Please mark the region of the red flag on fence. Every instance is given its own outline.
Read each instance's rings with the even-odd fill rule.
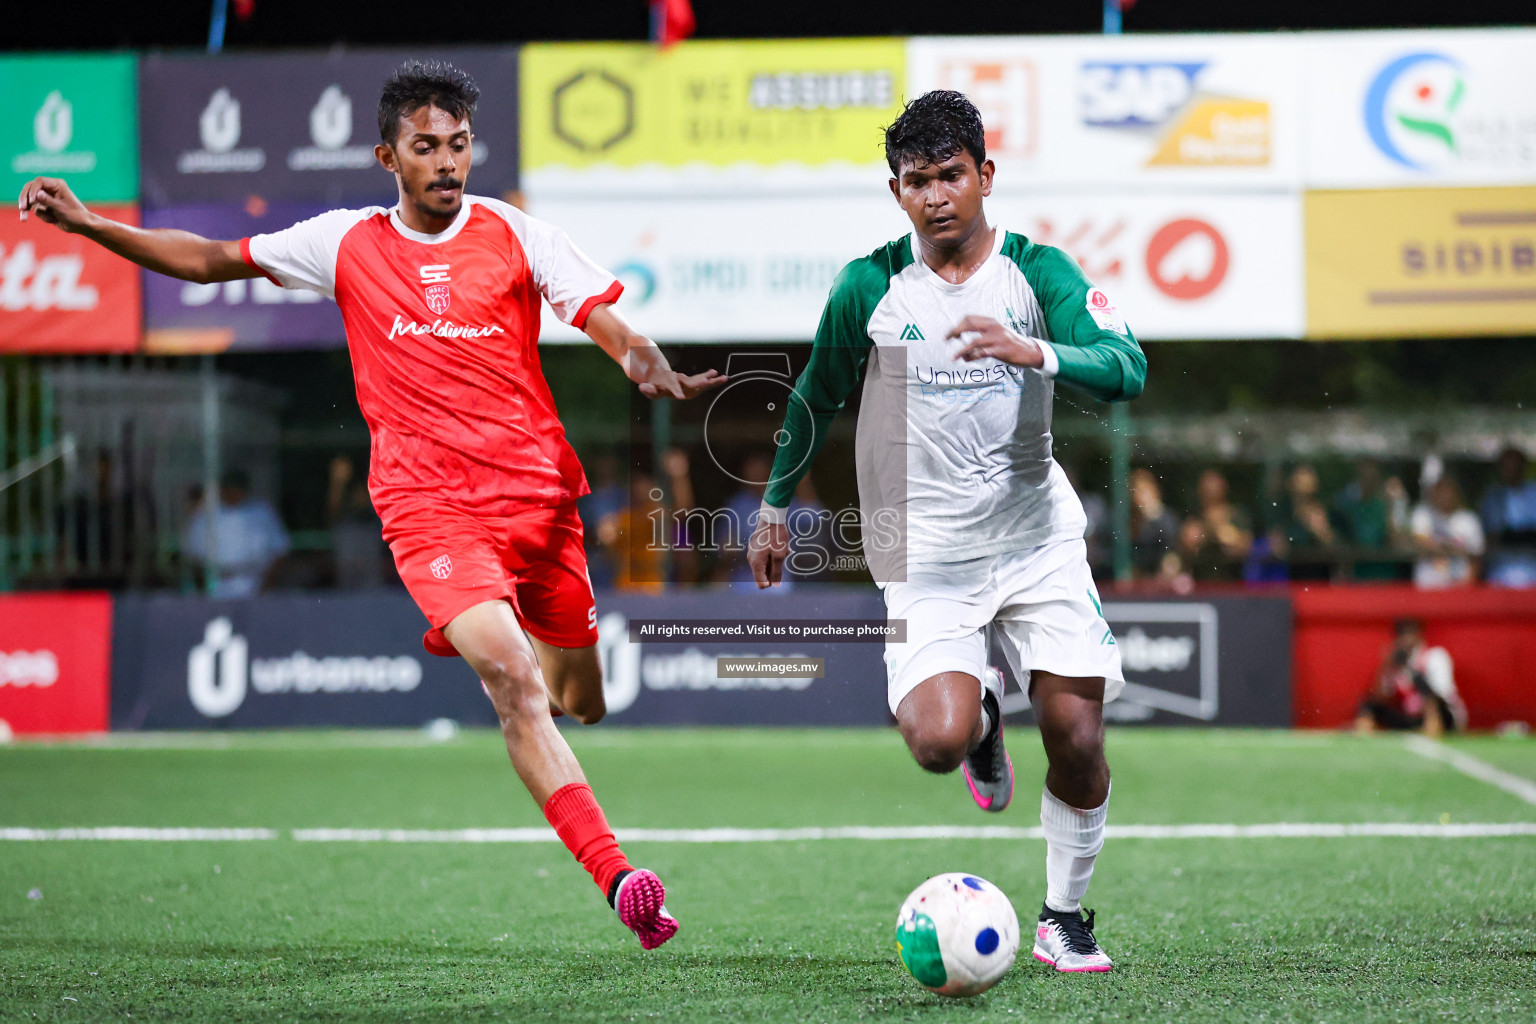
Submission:
[[[652,42],[664,49],[693,35],[696,27],[692,6],[690,0],[650,0]]]

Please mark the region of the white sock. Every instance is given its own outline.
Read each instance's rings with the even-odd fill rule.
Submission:
[[[1045,901],[1048,908],[1063,913],[1078,913],[1092,875],[1096,857],[1102,848],[1109,795],[1101,806],[1090,810],[1082,810],[1070,806],[1045,789],[1042,796],[1041,820],[1047,844],[1047,893]]]

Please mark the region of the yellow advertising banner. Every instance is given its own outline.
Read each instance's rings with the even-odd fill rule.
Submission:
[[[904,39],[826,40],[691,41],[662,51],[648,44],[536,44],[523,48],[521,65],[522,159],[526,171],[616,169],[851,164],[880,164],[883,158],[881,129],[901,111],[905,72]]]
[[[1317,338],[1407,337],[1536,333],[1536,187],[1309,192],[1304,196],[1308,335]]]

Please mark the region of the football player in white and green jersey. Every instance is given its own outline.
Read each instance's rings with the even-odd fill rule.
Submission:
[[[1111,780],[1103,748],[1102,706],[1123,688],[1119,650],[1102,612],[1086,558],[1084,509],[1052,455],[1051,418],[1054,380],[1065,381],[1107,402],[1134,398],[1143,390],[1146,358],[1116,308],[1064,252],[987,222],[983,205],[994,179],[978,110],[960,93],[936,90],[911,101],[884,135],[892,192],[914,231],[847,265],[833,285],[806,369],[795,385],[749,555],[760,588],[778,583],[789,548],[785,511],[840,408],[862,383],[856,454],[865,558],[893,619],[906,620],[906,642],[886,645],[889,704],[913,757],[927,770],[946,774],[961,766],[973,799],[984,811],[1002,811],[1012,796],[1013,771],[1002,742],[1001,675],[988,665],[988,632],[995,633],[1035,709],[1048,761],[1040,815],[1047,842],[1047,892],[1036,932],[1035,957],[1063,971],[1106,971],[1112,968],[1080,907],[1102,842]]]

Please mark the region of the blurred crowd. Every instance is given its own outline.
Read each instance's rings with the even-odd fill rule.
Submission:
[[[1152,467],[1136,467],[1128,477],[1129,549],[1136,586],[1182,593],[1204,584],[1410,581],[1425,589],[1481,583],[1504,587],[1536,588],[1536,484],[1526,452],[1510,446],[1492,466],[1449,466],[1433,455],[1406,473],[1390,474],[1378,461],[1360,459],[1329,489],[1314,464],[1304,462],[1263,474],[1246,502],[1235,495],[1227,467],[1167,475]],[[626,468],[627,451],[590,452],[586,461],[592,492],[580,501],[592,581],[596,587],[645,592],[680,586],[753,586],[745,554],[770,469],[766,452],[747,452],[732,464],[700,474],[689,453],[675,447],[664,452],[653,469]],[[366,467],[340,454],[330,461],[322,529],[294,545],[275,506],[253,493],[247,473],[232,468],[221,482],[218,515],[211,516],[200,492],[191,493],[180,539],[180,556],[215,595],[237,597],[272,589],[362,589],[399,585],[366,489]],[[857,534],[838,524],[807,476],[790,507],[794,551],[785,580],[860,581]],[[1072,472],[1087,514],[1090,562],[1105,580],[1115,577],[1112,495],[1081,483]],[[1472,502],[1458,476],[1486,481]]]

